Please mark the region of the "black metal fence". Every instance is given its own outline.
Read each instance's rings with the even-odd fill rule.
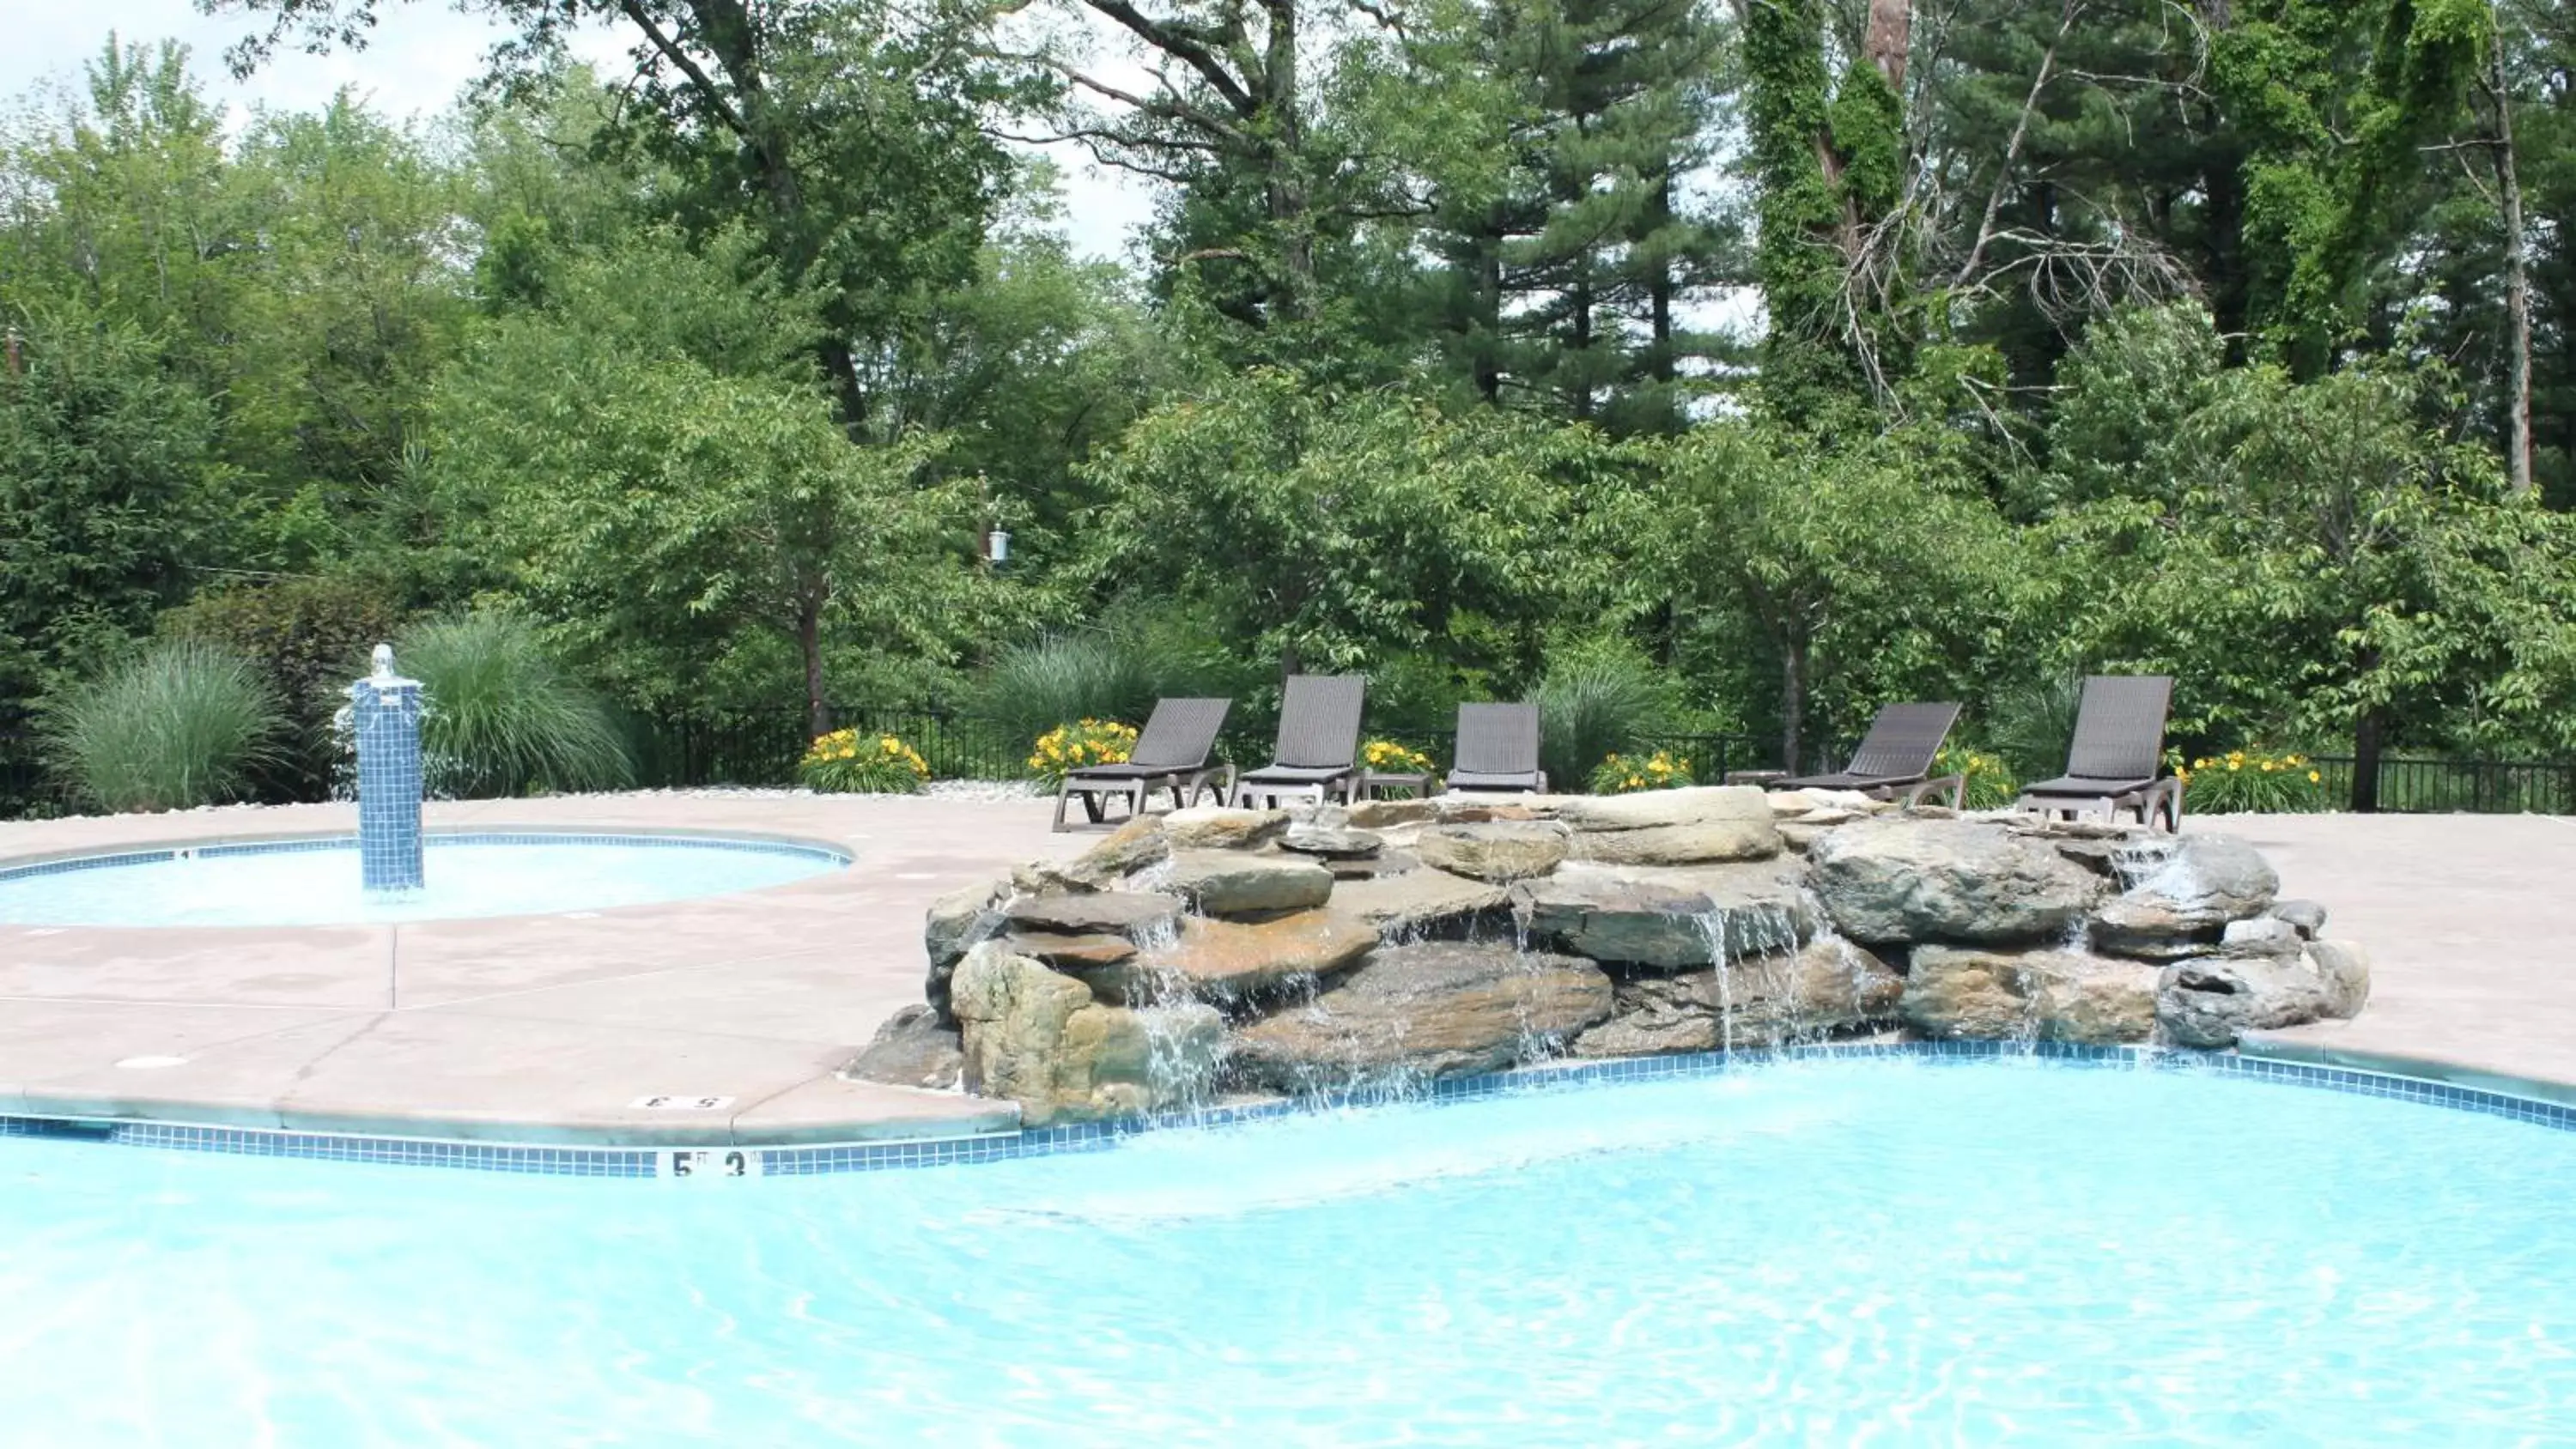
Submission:
[[[2576,762],[2500,761],[2382,757],[2377,768],[2377,809],[2383,813],[2511,813],[2576,814]],[[2341,809],[2351,798],[2356,761],[2350,756],[2315,756],[2309,761],[2323,775],[2323,789],[2330,808]]]

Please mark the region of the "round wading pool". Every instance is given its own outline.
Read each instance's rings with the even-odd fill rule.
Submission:
[[[390,894],[363,892],[357,838],[348,836],[144,849],[0,867],[0,923],[49,926],[306,926],[559,913],[643,904],[771,887],[844,867],[849,858],[832,849],[789,842],[641,833],[590,834],[490,832],[429,834],[425,840],[423,889]]]
[[[0,1421],[29,1443],[1227,1444],[2516,1444],[2576,1438],[2576,1133],[2497,1116],[2189,1070],[1899,1059],[1790,1063],[1684,1080],[1548,1088],[1433,1106],[1398,1105],[1135,1136],[1106,1151],[812,1179],[616,1182],[160,1152],[33,1139],[0,1140]]]

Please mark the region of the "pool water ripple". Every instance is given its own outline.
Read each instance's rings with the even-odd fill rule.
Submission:
[[[1442,1444],[2503,1444],[2576,1438],[2576,1134],[2420,1105],[2190,1072],[1885,1060],[1800,1063],[1707,1078],[1569,1088],[1150,1134],[1105,1151],[932,1170],[714,1184],[535,1179],[0,1140],[0,1300],[13,1306],[0,1418],[37,1442],[283,1443]]]

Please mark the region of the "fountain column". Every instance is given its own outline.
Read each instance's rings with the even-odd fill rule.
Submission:
[[[370,892],[416,890],[424,884],[422,824],[423,778],[420,737],[423,704],[421,683],[396,675],[389,644],[374,649],[372,674],[350,686],[351,721],[357,749],[359,836],[363,887]]]

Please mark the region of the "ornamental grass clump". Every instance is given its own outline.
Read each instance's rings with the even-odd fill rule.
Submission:
[[[1054,636],[1003,650],[993,663],[980,690],[979,713],[1003,727],[1013,738],[1031,738],[1072,721],[1139,717],[1153,705],[1161,682],[1150,656],[1121,638],[1098,631]]]
[[[45,708],[39,725],[54,769],[75,793],[109,811],[171,810],[215,803],[244,796],[255,771],[276,761],[286,718],[280,703],[250,660],[196,640],[168,641],[65,692]]]
[[[2001,756],[1970,748],[1945,744],[1937,753],[1930,774],[1935,778],[1959,775],[1964,777],[1964,808],[1976,811],[2010,807],[2019,797],[2019,783],[2011,766]]]
[[[490,611],[416,624],[394,638],[397,672],[421,681],[425,710],[420,728],[426,788],[444,799],[518,796],[538,790],[571,791],[610,788],[627,783],[632,771],[625,746],[602,704],[557,665],[533,623],[514,615]]]
[[[2322,772],[2303,754],[2241,749],[2194,760],[2188,768],[2177,769],[2176,776],[2183,782],[2185,810],[2197,813],[2310,813],[2324,810],[2326,801]]]
[[[1139,735],[1137,729],[1112,720],[1085,718],[1073,723],[1060,724],[1037,739],[1026,762],[1033,776],[1050,785],[1058,784],[1068,771],[1099,765],[1128,763]]]
[[[1609,754],[1590,774],[1590,787],[1594,794],[1619,794],[1686,787],[1695,784],[1688,759],[1658,749],[1648,756]]]
[[[797,766],[800,783],[819,793],[899,794],[916,792],[931,774],[928,764],[914,748],[893,734],[864,735],[846,727],[816,737]]]
[[[1581,779],[1607,754],[1634,752],[1649,736],[1668,728],[1676,710],[1670,678],[1633,652],[1616,647],[1594,646],[1575,650],[1553,664],[1532,698],[1541,707],[1542,764],[1553,780]]]

